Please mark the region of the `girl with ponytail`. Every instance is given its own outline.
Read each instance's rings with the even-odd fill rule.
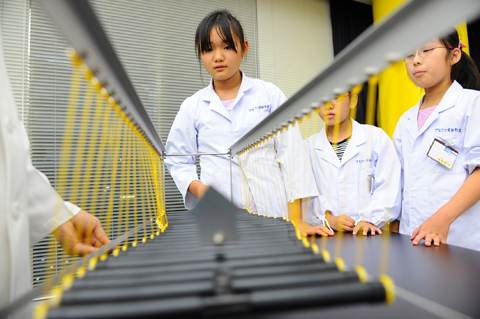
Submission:
[[[478,127],[480,120],[480,76],[472,59],[462,50],[463,46],[457,32],[455,31],[442,38],[433,40],[405,57],[406,67],[410,79],[419,87],[424,88],[425,94],[418,104],[403,114],[397,125],[393,139],[402,167],[402,206],[399,229],[401,233],[410,235],[415,246],[424,238],[426,246],[448,243],[480,251],[480,131]]]

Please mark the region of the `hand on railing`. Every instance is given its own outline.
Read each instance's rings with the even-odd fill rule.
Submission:
[[[81,210],[77,215],[53,231],[54,235],[67,254],[74,256],[82,256],[95,251],[102,246],[108,244],[110,240],[103,229],[98,218],[83,210]]]

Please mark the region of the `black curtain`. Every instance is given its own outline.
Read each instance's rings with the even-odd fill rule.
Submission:
[[[478,37],[480,36],[480,17],[473,21],[472,22],[467,24],[467,29],[469,44],[470,55],[473,60],[474,60],[476,64],[478,69],[480,70],[480,41],[478,41]]]
[[[367,4],[362,3],[351,0],[330,0],[330,12],[332,29],[332,33],[334,53],[335,57],[341,51],[366,29],[373,24],[373,15],[372,6]],[[366,112],[367,90],[367,85],[364,85],[363,91],[359,95],[359,100],[357,108],[357,115],[356,119],[360,124],[365,124]],[[375,126],[376,124],[376,117],[375,119]]]

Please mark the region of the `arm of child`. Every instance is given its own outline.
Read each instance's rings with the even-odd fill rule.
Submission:
[[[353,230],[353,235],[357,235],[357,233],[363,229],[363,235],[366,236],[367,236],[369,232],[370,232],[373,237],[377,233],[381,235],[382,233],[381,229],[378,228],[374,225],[370,223],[365,221],[360,221],[362,222],[357,223]]]
[[[192,181],[189,186],[188,191],[197,197],[198,200],[200,200],[204,195],[208,189],[209,187],[201,182],[197,180],[193,181]]]
[[[194,122],[192,113],[189,109],[191,101],[188,97],[182,104],[179,111],[176,116],[168,137],[166,145],[166,150],[167,154],[191,154],[198,153],[197,138],[197,133]],[[197,202],[198,197],[190,191],[191,184],[195,181],[199,182],[198,177],[197,169],[195,161],[195,156],[166,156],[165,161],[169,171],[174,180],[177,187],[181,193],[184,200],[185,207],[190,210],[194,208]]]
[[[390,231],[398,233],[400,232],[400,221],[402,217],[402,201],[404,185],[404,165],[402,145],[402,140],[400,132],[401,132],[401,124],[396,124],[397,126],[393,135],[392,140],[400,165],[401,169],[400,173],[400,192],[399,196],[400,206],[400,210],[398,215],[396,219],[390,223]],[[403,117],[398,121],[400,123]]]
[[[350,217],[346,215],[342,215],[336,216],[332,215],[330,211],[326,211],[325,213],[325,217],[330,225],[332,229],[339,231],[353,231],[355,226],[355,220],[354,220]]]
[[[358,222],[367,222],[374,227],[367,226],[369,230],[381,228],[387,223],[397,219],[401,208],[401,165],[399,160],[393,143],[386,133],[382,130],[377,128],[371,133],[375,132],[374,139],[375,146],[373,151],[372,158],[374,161],[374,176],[371,187],[373,191],[369,205],[359,211],[359,217]]]
[[[394,232],[399,233],[399,228],[400,222],[397,218],[397,220],[395,220],[390,223],[390,227],[389,227],[391,232]]]
[[[425,238],[425,245],[429,246],[433,245],[438,246],[442,243],[446,243],[447,238],[450,226],[454,220],[480,200],[480,169],[477,167],[471,175],[467,179],[450,201],[443,206],[435,213],[431,216],[414,231],[411,237],[414,245],[418,245],[421,240]]]
[[[296,126],[291,127],[280,137],[276,139],[277,159],[282,168],[282,175],[288,200],[290,201],[305,198],[318,196],[318,190],[316,186],[314,177],[307,149],[304,143],[298,124],[294,125]]]
[[[65,251],[67,253],[72,256],[83,256],[95,251],[103,245],[107,245],[110,241],[102,227],[100,222],[97,217],[94,216],[83,210],[80,210],[73,218],[61,225],[52,232]]]
[[[302,217],[303,216],[302,209],[301,200],[297,200],[288,204],[289,210],[289,218],[299,229],[302,236],[312,235],[317,234],[323,236],[332,236],[334,235],[333,231],[322,225],[318,226],[312,226],[304,221]]]

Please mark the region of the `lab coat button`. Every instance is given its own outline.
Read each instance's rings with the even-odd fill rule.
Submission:
[[[14,129],[13,123],[12,122],[10,118],[11,117],[5,117],[3,121],[3,123],[6,129],[10,134],[13,133]]]
[[[11,211],[12,215],[12,217],[16,220],[17,220],[20,214],[20,204],[18,202],[14,202],[12,205]]]

